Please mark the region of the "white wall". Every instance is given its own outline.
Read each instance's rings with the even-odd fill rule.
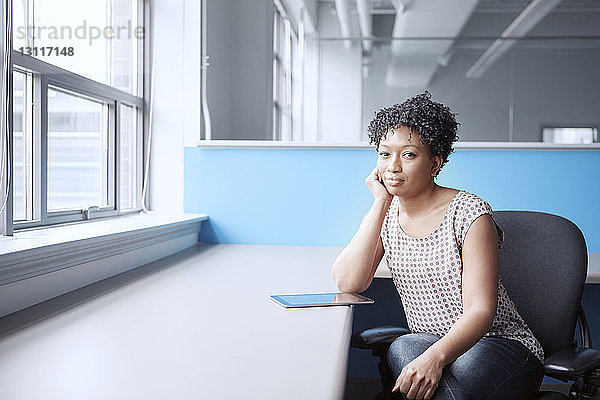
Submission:
[[[200,90],[200,50],[201,29],[200,20],[200,0],[184,0],[183,41],[183,48],[185,52],[183,55],[183,63],[184,89],[183,87],[184,115],[183,122],[184,146],[194,146],[200,138],[201,121]]]
[[[193,132],[194,122],[188,119],[194,116],[193,104],[186,103],[186,97],[193,97],[193,92],[200,92],[189,86],[185,71],[192,68],[185,60],[194,44],[193,40],[185,40],[185,27],[187,21],[189,26],[191,13],[186,14],[186,0],[150,0],[151,19],[150,34],[152,38],[152,70],[154,82],[153,105],[149,193],[149,208],[154,211],[176,213],[183,213],[183,171],[184,127]]]

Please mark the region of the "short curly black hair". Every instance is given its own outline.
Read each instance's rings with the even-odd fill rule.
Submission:
[[[442,158],[442,166],[448,161],[448,157],[453,151],[453,143],[458,140],[457,132],[459,124],[454,117],[458,114],[452,113],[449,107],[431,100],[431,93],[427,91],[405,100],[402,104],[397,104],[387,108],[383,108],[376,112],[374,117],[370,122],[368,128],[370,144],[375,144],[378,152],[380,142],[387,134],[391,130],[404,126],[409,128],[410,134],[417,131],[420,142],[429,146],[432,157],[438,156]]]

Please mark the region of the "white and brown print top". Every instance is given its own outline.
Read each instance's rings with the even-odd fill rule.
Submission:
[[[426,237],[416,238],[407,235],[401,228],[399,222],[399,206],[398,197],[394,197],[383,222],[381,234],[386,260],[406,313],[407,321],[411,332],[426,332],[444,336],[463,313],[462,300],[462,246],[466,233],[473,222],[483,214],[493,215],[490,205],[476,195],[460,190],[451,201],[438,228]],[[544,351],[528,326],[519,314],[513,302],[509,297],[499,276],[498,285],[498,298],[496,315],[491,328],[484,336],[501,336],[522,342],[543,364],[544,360]],[[498,248],[502,245],[504,234],[500,228],[496,226],[498,233]]]

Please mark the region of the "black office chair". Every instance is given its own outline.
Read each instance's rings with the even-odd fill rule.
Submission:
[[[543,347],[545,354],[544,375],[566,382],[573,381],[568,396],[557,392],[539,391],[538,399],[550,400],[569,399],[597,399],[600,382],[600,351],[592,348],[590,332],[581,302],[581,298],[587,274],[587,250],[584,238],[578,227],[565,218],[545,213],[521,211],[499,211],[494,213],[496,222],[505,231],[505,241],[499,253],[499,270],[504,286],[519,312]],[[410,333],[408,329],[389,326],[384,326],[358,332],[352,336],[351,347],[371,350],[373,355],[380,357],[379,370],[383,391],[375,398],[385,398],[384,393],[390,393],[395,381],[387,363],[387,351],[390,344],[399,336]],[[578,323],[582,342],[580,348],[574,338],[576,323]]]

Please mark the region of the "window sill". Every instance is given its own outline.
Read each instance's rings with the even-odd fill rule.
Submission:
[[[0,239],[0,285],[5,285],[82,264],[125,253],[180,237],[199,233],[202,222],[208,219],[207,214],[192,214],[170,215],[149,213],[93,221],[19,231],[12,237],[4,237]]]

